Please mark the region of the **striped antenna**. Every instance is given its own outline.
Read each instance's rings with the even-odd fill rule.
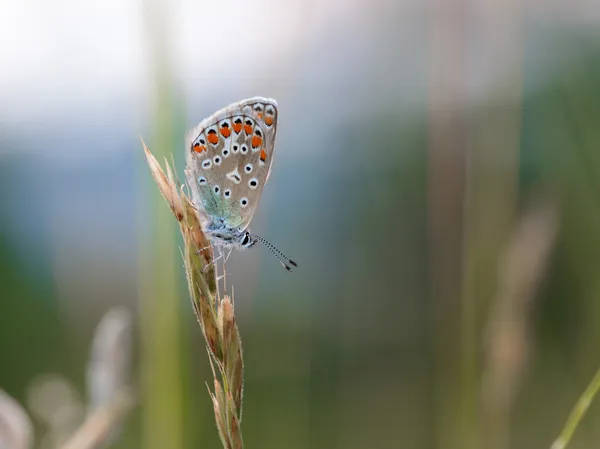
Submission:
[[[287,271],[292,271],[290,265],[297,268],[298,264],[284,254],[268,241],[260,236],[252,234],[251,237],[261,242],[265,246],[269,249]]]

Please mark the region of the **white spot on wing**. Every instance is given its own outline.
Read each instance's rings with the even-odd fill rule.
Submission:
[[[227,178],[229,179],[236,184],[239,184],[241,181],[242,180],[239,172],[237,166],[235,169],[227,174]]]

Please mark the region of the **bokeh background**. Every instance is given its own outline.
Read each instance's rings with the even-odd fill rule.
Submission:
[[[107,310],[119,305],[132,312],[135,346],[132,380],[140,400],[114,443],[115,448],[175,448],[220,447],[206,385],[212,378],[202,337],[189,300],[175,221],[153,182],[141,150],[140,136],[160,159],[173,157],[182,175],[184,132],[220,107],[253,95],[276,97],[280,107],[276,162],[251,228],[300,263],[295,273],[286,273],[264,247],[232,255],[228,267],[245,354],[244,440],[249,448],[549,448],[600,362],[600,3],[586,0],[459,0],[149,1],[1,0],[0,11],[0,386],[31,413],[38,447],[50,447],[34,390],[49,373],[63,382],[52,405],[71,404],[67,426],[82,418],[86,401],[86,371],[94,329]],[[600,404],[594,404],[573,438],[570,448],[594,448],[600,439]]]

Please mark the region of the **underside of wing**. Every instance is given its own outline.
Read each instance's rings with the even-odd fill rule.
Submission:
[[[273,157],[278,115],[277,104],[274,100],[261,97],[254,97],[228,106],[204,120],[188,133],[186,140],[186,177],[197,207],[201,207],[212,220],[222,220],[227,227],[245,229],[248,225],[256,209],[270,172]]]

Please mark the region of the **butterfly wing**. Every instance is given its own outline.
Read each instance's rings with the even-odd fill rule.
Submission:
[[[278,112],[276,100],[260,97],[254,97],[230,105],[204,120],[186,135],[186,177],[196,206],[201,207],[206,215],[213,219],[222,219],[227,227],[243,230],[247,228],[253,216],[269,176],[272,164],[277,125]]]

